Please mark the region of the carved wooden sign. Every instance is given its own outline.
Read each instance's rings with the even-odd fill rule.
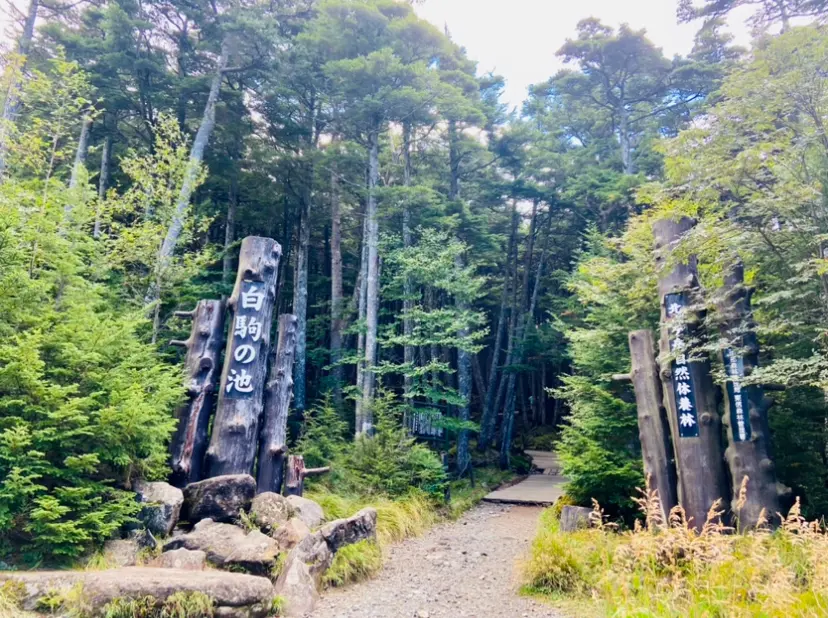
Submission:
[[[668,320],[670,350],[674,357],[671,363],[672,377],[672,385],[674,390],[677,414],[678,432],[680,438],[694,438],[699,436],[699,428],[694,385],[689,365],[688,352],[688,335],[685,312],[687,303],[685,293],[673,293],[665,295],[665,307]]]
[[[267,325],[263,321],[262,312],[266,298],[265,285],[257,281],[242,281],[239,302],[231,326],[228,365],[227,379],[223,386],[225,399],[242,399],[251,398],[256,391],[260,391],[260,385],[253,382],[261,376],[253,373],[251,369],[256,361],[266,355],[264,330],[270,328],[269,319]]]
[[[747,388],[742,385],[742,381],[745,376],[744,360],[742,356],[731,349],[725,349],[722,353],[727,377],[726,388],[729,401],[730,420],[732,431],[732,441],[737,442],[749,441],[751,437],[751,426],[747,416],[748,410]]]

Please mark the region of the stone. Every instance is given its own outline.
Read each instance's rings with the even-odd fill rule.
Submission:
[[[158,543],[152,533],[147,529],[134,529],[129,531],[127,538],[136,542],[140,549],[154,550],[158,547]]]
[[[287,496],[287,500],[294,510],[297,517],[300,519],[312,530],[320,526],[324,520],[324,513],[322,507],[317,503],[309,499],[299,496]]]
[[[190,550],[183,548],[177,549],[165,552],[153,560],[150,566],[162,568],[169,568],[198,571],[204,570],[207,559],[207,553],[201,550]]]
[[[78,585],[82,591],[83,601],[90,608],[92,615],[101,615],[106,604],[117,598],[137,599],[149,596],[158,600],[159,605],[170,596],[179,592],[202,592],[213,598],[216,606],[216,615],[228,618],[265,618],[269,613],[274,595],[273,585],[267,578],[250,575],[210,570],[199,572],[188,570],[136,567],[129,567],[104,571],[32,571],[0,573],[0,583],[11,580],[22,583],[26,589],[22,607],[27,610],[35,610],[43,597],[59,592],[68,591]]]
[[[164,537],[169,536],[178,522],[184,499],[183,491],[165,482],[148,482],[140,481],[133,486],[139,501],[143,506],[137,517],[152,534]]]
[[[282,551],[288,551],[294,548],[298,544],[307,536],[311,534],[311,531],[303,521],[297,517],[293,517],[286,523],[275,530],[271,530],[270,535],[277,543]]]
[[[273,530],[285,523],[293,516],[293,508],[285,497],[272,492],[265,492],[255,496],[252,501],[250,509],[250,515],[253,520],[262,530],[266,531]]]
[[[331,565],[333,560],[334,554],[321,532],[318,531],[307,536],[290,551],[286,564],[293,559],[301,561],[308,566],[318,585],[322,575]]]
[[[376,538],[377,511],[370,507],[361,510],[353,516],[349,518],[336,520],[323,526],[320,531],[332,552],[338,551],[341,547],[362,541]]]
[[[248,532],[237,526],[206,519],[200,521],[190,533],[172,539],[163,546],[165,552],[182,548],[205,552],[209,562],[221,568],[241,568],[253,574],[268,575],[275,565],[280,552],[278,544],[271,538],[257,530]]]
[[[583,507],[567,505],[562,507],[560,523],[560,530],[563,532],[573,532],[590,526],[590,515],[593,509]]]
[[[319,599],[319,594],[316,581],[310,571],[309,567],[300,560],[293,560],[286,564],[274,586],[275,593],[282,598],[282,615],[288,618],[300,618],[311,613]]]
[[[104,558],[107,564],[117,567],[128,567],[135,566],[138,560],[138,556],[141,549],[137,541],[128,539],[122,540],[111,540],[106,542],[103,548]]]
[[[249,508],[256,492],[256,483],[251,475],[227,475],[214,477],[188,485],[184,488],[184,508],[186,519],[193,524],[205,519],[211,519],[217,522],[233,522],[239,518],[239,512]]]

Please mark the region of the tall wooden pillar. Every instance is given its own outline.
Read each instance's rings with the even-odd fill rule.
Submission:
[[[285,314],[279,317],[278,346],[270,370],[269,378],[266,388],[263,422],[259,440],[259,448],[257,481],[259,493],[268,492],[281,493],[284,476],[284,467],[287,454],[287,423],[293,384],[292,373],[298,321],[296,316]]]
[[[727,506],[730,496],[725,467],[721,421],[717,406],[717,393],[710,374],[710,363],[706,353],[696,351],[692,343],[698,336],[699,313],[694,305],[697,298],[698,285],[695,255],[683,261],[675,261],[674,249],[684,235],[691,230],[695,222],[686,217],[676,221],[669,219],[657,221],[653,227],[659,279],[658,285],[661,309],[660,359],[664,401],[670,425],[679,483],[679,500],[693,526],[698,530],[704,524],[708,511],[717,499]]]
[[[263,400],[271,331],[272,316],[275,299],[281,247],[274,239],[250,236],[244,239],[241,244],[237,276],[233,292],[228,302],[230,320],[223,372],[221,378],[217,411],[207,456],[208,473],[210,477],[231,474],[252,474],[257,449],[259,421],[263,408]]]
[[[750,302],[751,291],[744,283],[743,264],[735,263],[726,275],[718,310],[721,334],[729,343],[720,353],[726,376],[723,421],[727,429],[728,445],[725,453],[731,476],[733,497],[731,503],[731,509],[738,519],[739,528],[745,530],[756,526],[763,511],[766,521],[771,522],[781,510],[780,497],[789,493],[790,489],[777,482],[774,466],[771,456],[768,415],[771,404],[760,385],[744,385],[743,380],[758,366],[759,348],[752,320]],[[747,484],[744,502],[739,500],[740,487],[747,476]]]
[[[178,427],[171,444],[172,483],[180,487],[201,480],[203,476],[204,457],[208,440],[208,427],[213,405],[216,386],[220,373],[219,364],[224,335],[224,302],[217,300],[201,300],[193,312],[179,312],[177,315],[192,318],[191,334],[186,341],[172,341],[171,344],[184,346],[188,350],[185,359],[186,383],[188,400],[178,411]]]
[[[640,330],[629,333],[629,343],[632,365],[631,376],[635,393],[639,431],[644,469],[650,489],[656,490],[661,504],[663,521],[667,522],[671,509],[678,503],[677,494],[677,481],[674,457],[670,436],[670,431],[656,359],[653,333],[649,330]]]

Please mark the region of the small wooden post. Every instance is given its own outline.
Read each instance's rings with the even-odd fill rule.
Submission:
[[[252,474],[257,449],[259,420],[263,409],[263,399],[272,318],[281,248],[273,239],[253,236],[244,239],[241,244],[237,277],[232,295],[228,302],[230,313],[230,325],[215,421],[207,454],[208,473],[210,477],[233,474]]]
[[[287,465],[285,487],[284,495],[291,495],[302,496],[304,487],[304,479],[308,476],[323,474],[330,471],[330,467],[314,468],[309,469],[305,468],[303,456],[299,455],[289,455],[287,461]]]
[[[687,343],[698,335],[696,324],[699,319],[692,307],[698,287],[695,256],[690,256],[686,262],[673,263],[670,258],[676,245],[695,223],[692,219],[685,217],[677,221],[666,219],[655,222],[654,227],[656,260],[659,271],[658,285],[661,311],[660,363],[664,402],[670,426],[679,483],[679,501],[695,528],[699,531],[705,522],[708,511],[715,501],[720,500],[726,505],[730,497],[724,460],[720,418],[717,405],[717,393],[710,374],[710,363],[706,357],[697,357]]]
[[[721,334],[729,343],[720,353],[726,376],[723,421],[727,429],[728,445],[725,454],[728,463],[732,485],[731,509],[738,519],[739,529],[745,530],[755,527],[763,511],[765,519],[770,523],[781,510],[780,497],[790,493],[790,489],[777,482],[769,439],[768,412],[772,402],[764,394],[762,385],[743,386],[742,381],[758,366],[759,348],[752,320],[750,301],[751,291],[744,283],[744,271],[741,263],[735,263],[726,274],[722,294],[718,307]],[[740,504],[739,495],[742,481],[748,478],[744,502]]]
[[[191,318],[192,322],[191,332],[187,341],[172,341],[170,345],[180,345],[187,348],[185,360],[186,382],[188,401],[177,410],[178,427],[171,444],[172,483],[180,487],[201,480],[203,476],[204,455],[207,447],[209,419],[212,413],[216,383],[219,375],[219,360],[223,342],[224,302],[217,300],[201,300],[192,312],[176,312],[179,317]]]
[[[677,480],[666,410],[663,405],[662,387],[655,356],[653,332],[649,330],[640,330],[629,333],[629,345],[632,363],[631,375],[636,399],[639,431],[645,475],[648,481],[648,489],[654,489],[658,492],[665,524],[668,520],[670,511],[677,503]]]
[[[280,493],[284,475],[284,463],[287,450],[286,444],[288,416],[293,384],[292,372],[297,330],[297,319],[295,315],[284,314],[279,317],[279,327],[278,348],[271,366],[265,394],[264,415],[259,441],[258,474],[257,480],[259,493],[268,492]]]

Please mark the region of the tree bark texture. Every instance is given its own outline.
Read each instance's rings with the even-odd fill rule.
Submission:
[[[472,382],[472,364],[471,353],[461,348],[457,348],[457,357],[458,393],[462,401],[458,417],[461,422],[467,422],[470,418],[470,413]],[[471,465],[471,456],[469,448],[469,430],[461,429],[458,434],[457,443],[457,472],[460,479],[468,472]],[[456,299],[457,308],[461,313],[468,310],[468,304],[461,296]],[[458,255],[455,260],[455,268],[459,271],[463,270],[464,265],[462,256]],[[469,335],[469,327],[463,327],[458,334],[461,341],[465,340]]]
[[[684,353],[678,343],[679,338],[690,340],[698,335],[695,325],[700,320],[692,308],[692,302],[698,289],[695,257],[691,256],[686,263],[672,263],[671,253],[684,235],[693,227],[694,221],[685,217],[678,221],[667,219],[658,221],[653,225],[656,259],[659,271],[658,285],[661,308],[660,362],[664,401],[668,416],[674,448],[679,487],[679,501],[695,529],[702,529],[708,511],[715,501],[721,500],[725,505],[730,497],[725,467],[721,431],[721,421],[717,406],[717,393],[710,374],[710,364],[707,358],[694,358],[689,348]],[[683,307],[673,307],[683,303]]]
[[[739,528],[745,530],[755,527],[762,516],[770,523],[782,509],[780,497],[791,492],[777,480],[771,454],[768,414],[772,401],[764,395],[763,388],[758,385],[743,386],[743,381],[758,365],[759,348],[751,314],[751,291],[745,284],[742,263],[735,263],[725,277],[723,296],[718,308],[722,336],[728,341],[728,347],[720,352],[726,375],[723,421],[727,430],[728,444],[725,453],[732,483],[731,510],[738,519]],[[747,481],[745,499],[740,501],[740,489],[745,477]]]
[[[478,450],[485,453],[493,439],[496,425],[497,415],[496,403],[499,397],[498,390],[498,371],[508,308],[509,292],[511,277],[511,258],[515,245],[518,223],[517,203],[513,200],[512,211],[512,223],[509,240],[500,309],[497,326],[495,332],[495,340],[493,344],[486,392],[478,444]]]
[[[663,404],[663,393],[656,359],[653,333],[649,330],[640,330],[629,333],[629,343],[632,365],[631,375],[635,393],[640,440],[645,474],[648,484],[648,489],[656,489],[661,504],[663,521],[668,522],[670,510],[678,503],[677,494],[677,481],[673,451],[667,414]]]
[[[285,488],[284,495],[291,495],[302,496],[304,488],[304,481],[307,476],[317,475],[326,473],[330,471],[330,467],[312,468],[305,468],[303,456],[298,455],[289,455],[287,464]]]
[[[182,342],[170,342],[175,345],[183,345],[187,350],[185,361],[186,384],[188,400],[178,411],[178,427],[171,443],[172,484],[181,487],[203,479],[204,456],[208,443],[208,428],[212,411],[219,369],[220,358],[224,337],[224,302],[217,300],[201,300],[193,311],[178,314],[192,318],[192,326],[189,338]]]
[[[184,227],[184,216],[195,190],[205,150],[215,126],[215,111],[220,93],[221,85],[230,54],[230,41],[226,38],[222,43],[221,53],[198,131],[192,145],[181,188],[178,195],[171,223],[159,252],[156,278],[151,284],[145,297],[145,304],[155,303],[160,297],[160,287],[163,274],[169,264]]]
[[[363,394],[363,387],[365,363],[364,359],[365,353],[365,332],[364,327],[366,318],[367,304],[368,246],[367,240],[368,234],[368,219],[366,214],[363,219],[363,229],[361,253],[360,269],[354,291],[357,296],[357,319],[359,327],[357,338],[357,357],[356,378],[357,394],[355,404],[355,437],[359,435],[359,429],[362,425]]]
[[[92,118],[88,115],[84,115],[82,122],[81,129],[72,170],[70,177],[69,188],[73,189],[77,187],[80,181],[81,173],[86,163],[89,146],[89,137],[92,124]]]
[[[287,451],[287,425],[293,385],[292,374],[296,342],[297,324],[296,316],[286,314],[279,317],[278,343],[277,350],[270,368],[269,377],[265,392],[263,423],[259,439],[258,472],[257,477],[258,493],[268,492],[281,493],[284,474],[284,464]]]
[[[330,345],[331,356],[330,361],[332,366],[331,375],[333,382],[333,400],[337,410],[341,409],[343,401],[342,392],[344,381],[344,368],[340,363],[342,358],[344,319],[344,305],[342,247],[342,225],[339,180],[335,169],[331,174],[331,312]]]
[[[379,267],[378,244],[379,235],[376,191],[379,178],[379,131],[373,130],[369,137],[368,197],[366,213],[367,225],[367,238],[368,256],[366,286],[366,304],[365,365],[363,373],[361,418],[356,428],[357,436],[369,432],[373,426],[372,411],[375,383],[374,367],[376,362],[379,304]]]
[[[106,197],[106,193],[108,188],[109,178],[112,143],[112,136],[108,133],[104,139],[102,148],[100,174],[99,173],[98,194],[99,201],[96,208],[96,213],[93,230],[93,238],[99,238],[101,233],[101,214],[100,210],[102,202]]]
[[[413,321],[410,315],[414,308],[413,293],[413,284],[410,276],[406,275],[404,283],[403,318],[403,327],[404,335],[408,341],[413,335]],[[403,125],[403,154],[404,164],[403,187],[410,187],[412,171],[411,160],[411,123],[406,121]],[[402,230],[404,247],[409,249],[413,244],[411,225],[411,215],[408,195],[404,195]],[[415,353],[413,345],[407,342],[404,346],[404,364],[412,366],[415,362]],[[404,377],[404,392],[407,396],[412,391],[412,378],[407,372]]]
[[[238,272],[233,292],[228,302],[230,324],[216,416],[207,455],[208,473],[210,477],[231,474],[252,474],[258,439],[258,427],[263,408],[262,400],[265,383],[272,317],[281,251],[280,245],[272,239],[251,236],[243,239],[240,251]]]
[[[306,351],[307,329],[308,285],[308,270],[310,239],[312,196],[312,185],[314,174],[314,166],[311,160],[304,163],[305,171],[300,199],[301,207],[298,240],[296,255],[296,277],[294,281],[293,313],[297,318],[297,325],[295,363],[295,400],[294,404],[300,417],[302,416],[305,408],[306,386]]]
[[[232,277],[233,257],[230,250],[235,240],[235,226],[236,214],[238,203],[239,179],[239,172],[236,168],[232,174],[228,194],[228,202],[225,225],[224,252],[222,264],[223,268],[223,282],[228,285]],[[234,165],[239,165],[235,161]]]

